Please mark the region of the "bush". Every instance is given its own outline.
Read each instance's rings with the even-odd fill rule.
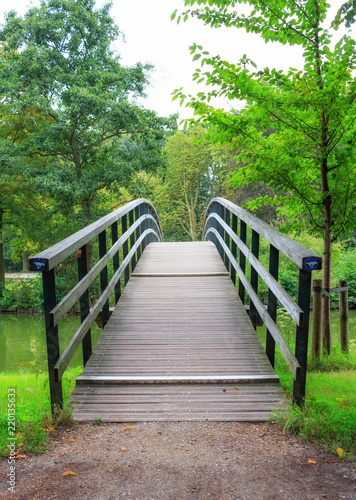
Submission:
[[[3,291],[3,293],[0,297],[0,310],[6,310],[13,311],[27,309],[35,310],[38,312],[42,312],[44,308],[43,305],[43,299],[42,278],[41,274],[37,274],[30,280],[7,282],[6,287]],[[57,299],[60,300],[67,294],[64,285],[64,279],[60,277],[56,279],[56,283]]]
[[[349,288],[348,294],[349,302],[349,307],[356,307],[356,248],[350,248],[342,253],[342,254],[336,265],[336,272],[338,279],[345,280],[348,282]]]

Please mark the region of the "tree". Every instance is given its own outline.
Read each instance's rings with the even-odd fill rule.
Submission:
[[[1,62],[0,93],[12,117],[36,112],[42,117],[34,127],[23,135],[20,145],[23,157],[36,160],[36,169],[32,169],[31,176],[43,193],[51,193],[63,207],[70,207],[82,225],[91,221],[98,213],[93,214],[93,206],[103,192],[118,183],[127,181],[128,168],[124,171],[120,157],[123,147],[123,137],[137,143],[147,151],[155,150],[157,162],[166,131],[175,125],[175,118],[168,119],[160,118],[155,113],[136,104],[134,99],[143,95],[151,66],[138,63],[132,67],[121,66],[119,55],[111,49],[111,45],[120,33],[109,13],[109,3],[95,10],[95,0],[47,0],[41,2],[40,7],[31,8],[22,19],[13,11],[8,13],[5,24],[0,30],[0,40],[4,43]]]
[[[168,164],[162,185],[158,187],[157,204],[165,232],[175,239],[184,239],[188,236],[193,242],[201,236],[201,223],[205,208],[210,198],[222,194],[222,187],[224,183],[224,176],[226,172],[228,155],[226,148],[217,146],[213,147],[208,144],[198,144],[205,130],[199,126],[188,131],[177,131],[172,137],[168,138],[165,149]]]
[[[191,14],[213,27],[225,26],[241,28],[259,35],[266,42],[272,41],[292,45],[300,45],[304,51],[304,70],[290,69],[286,72],[265,68],[261,70],[245,55],[235,64],[224,61],[218,55],[213,57],[196,44],[190,48],[195,60],[201,58],[203,67],[211,67],[206,71],[197,68],[194,78],[218,87],[195,98],[190,97],[187,104],[195,110],[196,118],[191,121],[215,128],[210,138],[229,144],[241,151],[239,158],[243,161],[243,167],[236,170],[232,180],[235,185],[254,184],[261,180],[281,195],[277,198],[266,195],[248,206],[255,207],[264,203],[275,203],[287,219],[286,230],[303,227],[322,235],[324,240],[323,288],[330,289],[331,242],[352,231],[356,221],[356,167],[354,159],[356,132],[356,80],[353,74],[355,67],[355,41],[348,35],[341,36],[334,48],[330,48],[331,33],[324,27],[328,6],[325,0],[252,0],[248,2],[252,8],[250,15],[244,15],[234,10],[244,0],[185,0],[186,7],[198,4],[204,8],[184,12],[185,20]],[[216,110],[209,104],[209,99],[215,95],[246,101],[246,106],[239,114]],[[330,314],[330,301],[328,295],[323,295],[323,334],[324,348],[331,353]],[[350,1],[343,12],[348,12],[347,21],[353,21]],[[175,93],[184,102],[186,98],[181,89]],[[271,135],[264,133],[271,128],[275,130]],[[337,21],[342,23],[342,12]]]

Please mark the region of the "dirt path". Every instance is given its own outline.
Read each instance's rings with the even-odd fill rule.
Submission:
[[[246,500],[254,499],[317,500],[356,499],[356,470],[351,464],[303,443],[297,438],[284,435],[276,425],[268,424],[182,422],[178,423],[138,423],[126,428],[128,424],[108,424],[96,426],[89,424],[75,424],[72,428],[54,432],[52,448],[43,455],[31,456],[18,460],[16,464],[16,485],[14,493],[7,491],[8,463],[3,459],[0,466],[0,497],[6,499],[93,499],[180,500],[189,499]],[[76,474],[63,476],[69,470]]]

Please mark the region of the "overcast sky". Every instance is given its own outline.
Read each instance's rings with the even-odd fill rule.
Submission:
[[[193,43],[200,44],[213,55],[218,54],[231,62],[237,62],[245,53],[261,68],[267,66],[282,69],[302,66],[302,50],[298,47],[283,46],[275,43],[265,44],[257,35],[247,34],[242,30],[222,28],[216,29],[205,27],[196,18],[177,25],[176,21],[170,21],[170,15],[175,9],[184,10],[184,0],[114,0],[111,13],[120,29],[124,33],[126,42],[118,41],[117,49],[121,56],[123,65],[132,65],[139,61],[152,63],[156,68],[151,77],[151,85],[147,92],[148,96],[144,103],[147,108],[155,109],[162,117],[178,112],[181,118],[191,117],[191,111],[180,107],[178,101],[172,101],[171,93],[174,89],[183,87],[186,93],[196,94],[199,90],[192,80],[192,75],[199,61],[193,63],[188,47]],[[19,14],[23,14],[31,4],[28,0],[11,0],[10,8],[16,10]],[[330,0],[332,17],[344,0]],[[242,107],[238,102],[232,103],[219,101],[218,105],[227,109],[232,106],[236,108]],[[32,5],[38,5],[39,1],[33,0]],[[99,0],[97,6],[107,2]],[[2,8],[2,14],[10,7]]]

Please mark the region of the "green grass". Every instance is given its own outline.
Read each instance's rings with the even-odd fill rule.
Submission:
[[[83,369],[79,367],[75,369],[67,369],[62,381],[64,401],[65,405],[64,410],[54,419],[51,415],[48,382],[48,375],[44,373],[35,374],[26,372],[14,374],[0,374],[0,455],[5,456],[8,452],[8,392],[8,388],[14,388],[16,397],[16,427],[17,447],[22,453],[29,452],[40,452],[46,450],[50,445],[50,434],[59,424],[67,424],[71,422],[71,411],[68,404],[69,397],[74,387],[76,378]]]
[[[311,362],[308,368],[305,407],[301,408],[295,406],[290,408],[290,412],[286,414],[277,414],[277,421],[282,425],[285,432],[290,432],[298,435],[307,442],[312,442],[334,453],[350,459],[356,459],[356,355],[354,351],[347,355],[335,352],[332,356],[324,356],[319,362]],[[292,379],[282,364],[278,355],[276,362],[276,371],[280,377],[282,386],[291,399],[292,387]]]

